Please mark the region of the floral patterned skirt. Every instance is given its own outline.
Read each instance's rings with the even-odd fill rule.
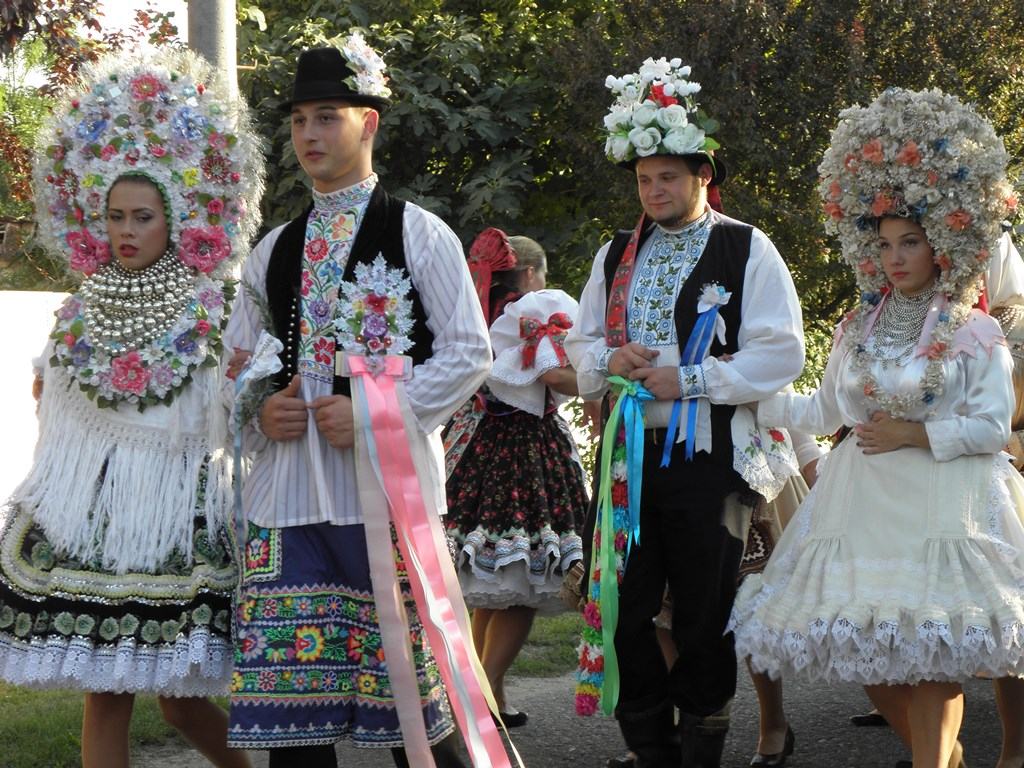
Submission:
[[[587,505],[583,474],[567,424],[554,410],[541,418],[518,410],[501,415],[483,411],[471,402],[456,415],[445,438],[449,469],[446,489],[449,511],[446,521],[449,536],[454,539],[460,551],[457,566],[464,596],[468,607],[503,608],[519,605],[534,607],[548,613],[566,610],[558,595],[564,574],[582,557],[581,532]]]
[[[210,541],[204,517],[195,518],[192,560],[176,552],[153,573],[112,573],[95,562],[80,562],[54,549],[30,514],[16,507],[7,509],[0,536],[0,679],[30,687],[74,688],[98,692],[147,692],[165,696],[223,695],[227,690],[231,669],[230,601],[237,579],[227,532],[220,532]]]
[[[237,641],[231,691],[229,742],[230,747],[264,749],[333,743],[349,736],[357,747],[381,748],[401,746],[403,742],[383,651],[362,525],[336,526],[325,523],[276,529],[249,526],[242,595],[236,610]],[[444,689],[399,562],[399,576],[405,593],[411,643],[428,740],[434,744],[454,731]]]

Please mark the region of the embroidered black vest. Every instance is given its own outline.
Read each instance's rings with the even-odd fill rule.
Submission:
[[[741,310],[746,266],[748,261],[753,227],[712,211],[713,225],[702,256],[680,289],[674,311],[676,331],[681,353],[697,320],[697,303],[704,286],[710,283],[718,283],[731,293],[730,301],[718,310],[726,324],[726,344],[721,344],[716,337],[711,344],[709,355],[714,356],[738,351],[738,332],[742,319]],[[731,419],[736,406],[711,404],[712,447],[711,458],[713,463],[733,471],[733,446],[731,431]],[[621,260],[631,235],[631,231],[619,231],[613,239],[604,262],[606,298],[610,292],[616,269]],[[652,224],[642,234],[638,247],[644,243],[656,227]],[[745,488],[745,484],[734,470],[732,479]],[[705,454],[697,453],[695,461]]]
[[[274,245],[268,264],[266,276],[266,291],[275,336],[285,344],[280,357],[284,368],[275,376],[275,387],[282,390],[297,371],[297,355],[300,336],[301,302],[300,288],[307,219],[313,206],[285,226]],[[380,254],[391,267],[401,268],[408,275],[403,232],[405,201],[389,196],[378,183],[372,193],[346,264],[342,280],[353,281],[356,264],[369,264]],[[406,352],[417,366],[431,356],[433,336],[426,323],[426,314],[414,283],[411,296],[414,324],[411,336],[413,347]],[[334,394],[350,394],[349,378],[334,376],[333,390]]]

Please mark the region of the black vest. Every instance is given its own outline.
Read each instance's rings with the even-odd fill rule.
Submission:
[[[274,245],[269,261],[266,276],[266,293],[275,336],[285,344],[280,357],[284,368],[275,376],[275,387],[282,390],[297,371],[298,342],[300,338],[301,294],[300,290],[307,221],[312,206],[285,226]],[[391,267],[401,268],[408,276],[403,233],[405,202],[389,196],[378,183],[372,194],[348,258],[342,279],[349,282],[354,279],[355,265],[362,263],[369,264],[380,254]],[[414,284],[411,294],[414,324],[411,336],[413,347],[406,352],[417,366],[431,356],[433,336],[426,323],[426,313]],[[334,376],[334,394],[350,394],[349,378]]]
[[[738,351],[738,332],[742,319],[741,309],[746,266],[748,261],[753,227],[712,211],[714,224],[701,258],[681,288],[674,311],[675,326],[681,354],[696,322],[698,298],[704,286],[715,282],[731,293],[730,301],[718,310],[726,324],[726,344],[721,344],[715,336],[708,354],[715,356]],[[738,481],[743,488],[747,486],[733,469],[733,447],[731,431],[731,420],[736,406],[711,404],[712,445],[711,461],[722,468],[728,468],[734,482]],[[606,300],[610,293],[615,274],[631,235],[632,231],[619,231],[613,239],[604,262]],[[651,224],[641,235],[638,250],[654,230],[655,225]],[[694,458],[697,463],[705,454],[697,453]]]

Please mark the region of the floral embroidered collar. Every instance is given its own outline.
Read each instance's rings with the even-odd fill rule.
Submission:
[[[80,293],[70,296],[56,313],[57,321],[51,337],[54,341],[54,353],[49,360],[51,366],[63,368],[98,407],[117,407],[123,403],[135,404],[140,411],[151,405],[168,404],[188,384],[196,367],[217,365],[222,348],[221,334],[227,315],[227,304],[234,295],[234,284],[199,275],[195,280],[195,288],[182,313],[167,331],[137,347],[108,352],[98,346],[90,336],[86,319],[87,304]]]
[[[328,193],[323,193],[313,190],[313,198],[314,210],[321,213],[331,214],[346,210],[350,210],[366,204],[369,200],[378,182],[378,176],[372,173],[367,178],[354,185]]]

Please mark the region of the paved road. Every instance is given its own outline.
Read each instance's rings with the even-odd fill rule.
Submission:
[[[787,764],[796,768],[828,768],[832,766],[856,766],[860,768],[892,768],[896,761],[909,756],[889,729],[852,727],[846,718],[867,708],[867,699],[856,686],[815,687],[791,683],[786,690],[786,705],[796,737],[796,752]],[[509,682],[510,699],[532,716],[527,726],[511,732],[527,768],[603,768],[605,759],[622,751],[622,743],[613,720],[601,717],[579,718],[572,711],[571,676],[556,678],[527,678]],[[967,684],[967,711],[962,733],[966,762],[973,768],[994,766],[998,754],[1000,732],[990,683],[978,680]],[[733,726],[729,734],[723,768],[741,768],[747,765],[756,745],[757,723],[756,700],[745,674],[734,707]],[[186,747],[175,744],[141,750],[132,763],[140,768],[200,768],[208,764]],[[388,753],[353,749],[343,744],[338,748],[339,764],[344,768],[393,768]],[[266,767],[265,753],[254,753],[256,768]]]

